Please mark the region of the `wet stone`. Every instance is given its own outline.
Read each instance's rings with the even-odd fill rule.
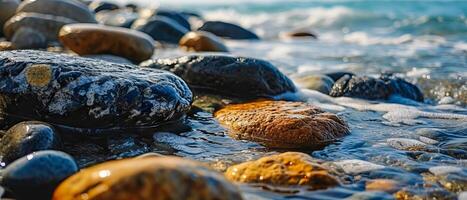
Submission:
[[[150,60],[142,63],[141,66],[171,71],[182,78],[189,84],[191,88],[217,94],[248,99],[267,98],[273,98],[286,93],[295,93],[296,89],[292,81],[269,62],[257,59],[242,57],[236,57],[216,55],[194,55],[174,58]]]
[[[429,148],[429,145],[417,140],[404,138],[388,138],[387,141],[388,145],[396,149],[403,150],[413,151],[422,150]]]
[[[311,32],[303,31],[293,31],[295,32],[290,32],[285,34],[285,36],[289,37],[290,38],[312,38],[316,39],[318,38],[317,34]]]
[[[154,41],[147,35],[137,31],[124,28],[106,26],[94,24],[73,24],[71,25],[66,25],[60,30],[59,37],[63,45],[80,55],[101,54],[110,54],[123,57],[138,63],[150,58],[152,56],[154,49]]]
[[[191,26],[189,22],[185,16],[181,13],[176,11],[170,10],[160,9],[156,9],[154,14],[153,17],[157,16],[166,17],[171,19],[175,21],[182,26],[188,30],[191,30]]]
[[[52,150],[61,148],[61,143],[59,135],[56,132],[50,125],[42,122],[34,121],[25,121],[27,122],[22,122],[10,128],[0,140],[0,162],[2,165],[7,164],[7,165],[15,160],[27,155],[36,151],[47,150]]]
[[[350,72],[338,71],[339,72],[335,72],[324,74],[327,76],[331,78],[335,82],[344,76],[347,75],[350,77],[354,76],[356,75]]]
[[[242,183],[260,183],[281,186],[306,186],[308,190],[317,190],[335,187],[340,185],[339,180],[320,164],[321,161],[314,159],[307,154],[295,152],[289,152],[265,157],[256,160],[243,163],[229,167],[225,173],[225,175],[229,180]]]
[[[329,94],[333,86],[334,82],[330,77],[323,75],[310,75],[312,76],[307,76],[298,78],[297,81],[298,84],[305,88],[318,91],[324,94]]]
[[[49,15],[60,16],[71,19],[77,22],[84,23],[96,23],[95,17],[93,12],[84,4],[76,0],[26,0],[22,2],[18,8],[17,13],[24,12],[40,13]]]
[[[83,57],[95,59],[101,60],[109,62],[117,63],[122,64],[133,64],[130,60],[121,57],[108,54],[99,54],[97,55],[87,55],[83,56]]]
[[[270,101],[261,101],[257,102],[229,105],[214,114],[216,119],[224,126],[228,128],[231,136],[237,139],[254,141],[262,144],[267,147],[282,148],[300,148],[319,149],[349,134],[350,130],[344,120],[334,114],[325,112],[309,104],[300,102]]]
[[[429,169],[430,173],[425,173],[423,174],[425,182],[432,183],[437,183],[443,186],[447,190],[451,192],[458,192],[467,191],[467,179],[464,177],[467,177],[467,170],[463,169],[459,167],[447,166],[436,166],[438,167],[433,167]]]
[[[18,13],[9,20],[5,25],[4,29],[4,33],[7,39],[12,39],[16,32],[22,28],[29,28],[33,30],[38,33],[42,34],[48,41],[58,41],[58,34],[63,25],[75,23],[77,22],[68,18],[50,15],[45,14],[33,13]]]
[[[56,151],[40,151],[21,158],[9,165],[3,172],[2,186],[11,191],[16,199],[50,199],[53,192],[57,185],[64,179],[78,171],[78,167],[72,157],[62,152]]]
[[[6,41],[1,41],[0,44],[0,51],[5,51],[14,50],[14,48],[12,44],[10,43],[12,42]]]
[[[238,25],[225,22],[217,21],[207,21],[198,30],[210,32],[220,37],[229,38],[227,39],[250,40],[258,40],[259,38],[256,34],[239,26]]]
[[[0,95],[3,101],[1,110],[10,117],[30,118],[54,124],[61,128],[71,128],[82,133],[95,134],[103,132],[126,132],[130,127],[132,131],[138,132],[138,128],[156,127],[171,121],[180,119],[189,109],[192,99],[192,94],[187,85],[178,77],[168,72],[131,65],[120,64],[68,55],[38,51],[24,50],[22,51],[0,52]]]
[[[160,16],[160,17],[151,18],[147,19],[139,19],[133,23],[132,28],[133,29],[143,32],[151,36],[154,40],[165,43],[174,44],[178,44],[180,40],[189,30],[179,24],[175,21],[169,18]]]
[[[30,28],[24,27],[16,31],[11,40],[12,44],[15,49],[43,49],[47,48],[47,40],[45,36],[41,33],[35,30]]]
[[[185,159],[174,157],[146,157],[148,158],[128,159],[103,163],[83,170],[64,181],[56,190],[53,197],[54,200],[71,200],[78,196],[85,196],[89,200],[125,200],[129,199],[150,200],[182,200],[186,199],[199,200],[241,200],[242,198],[237,187],[230,183],[221,175],[196,162]]]
[[[194,32],[190,32],[186,34],[180,39],[179,46],[183,49],[187,51],[201,52],[205,51],[210,52],[228,52],[228,51],[227,47],[223,44],[222,40],[213,34],[208,32],[201,31],[198,31]]]
[[[399,95],[403,97],[417,101],[423,101],[423,95],[419,89],[414,85],[400,78],[391,76],[383,75],[379,78],[375,78],[364,76],[362,77],[345,75],[337,81],[334,85],[330,94],[331,96],[338,97],[342,96],[359,98],[372,100],[383,99],[388,99],[392,95]]]
[[[20,1],[18,0],[0,0],[0,38],[3,34],[3,27],[6,22],[15,14],[16,10],[20,3]]]
[[[399,183],[397,181],[389,179],[374,179],[366,182],[365,189],[368,191],[381,191],[390,192],[395,192],[401,187]]]

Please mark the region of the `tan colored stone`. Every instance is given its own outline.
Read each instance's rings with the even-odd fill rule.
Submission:
[[[222,125],[230,129],[230,134],[233,138],[258,142],[268,147],[281,148],[305,148],[318,149],[350,133],[349,128],[341,118],[334,114],[325,112],[309,104],[301,102],[271,101],[258,101],[258,102],[230,105],[218,111],[214,115]]]
[[[196,162],[176,157],[147,157],[149,158],[129,159],[108,162],[84,169],[69,178],[60,184],[53,196],[53,200],[183,200],[187,199],[194,200],[238,200],[242,199],[237,187],[230,183],[221,175],[208,169],[202,165]]]
[[[246,162],[235,166],[229,167],[225,173],[226,177],[230,180],[243,183],[262,183],[283,186],[307,186],[314,190],[330,188],[340,185],[338,179],[333,176],[315,160],[307,154],[296,152],[288,152],[280,154],[261,158],[255,161]]]
[[[369,191],[378,191],[393,192],[397,191],[400,187],[398,182],[390,179],[373,179],[375,180],[371,180],[366,183],[366,190]]]
[[[68,48],[80,55],[101,54],[111,54],[127,58],[135,62],[140,62],[148,59],[152,56],[154,49],[154,40],[148,35],[144,33],[130,29],[93,24],[72,24],[64,26],[60,31],[59,36],[60,41]]]
[[[6,41],[1,41],[0,44],[0,51],[2,51],[13,50],[14,48],[11,43],[12,42]]]
[[[187,51],[204,52],[202,51],[213,52],[228,52],[228,51],[227,47],[223,44],[222,39],[211,33],[202,31],[197,31],[195,32],[189,32],[186,34],[180,39],[179,46],[183,49]]]

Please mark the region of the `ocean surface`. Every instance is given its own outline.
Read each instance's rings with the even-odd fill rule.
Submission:
[[[138,1],[141,5],[162,7],[198,12],[206,19],[233,22],[252,30],[262,37],[262,41],[225,41],[233,54],[264,59],[272,62],[292,79],[308,74],[320,74],[339,71],[348,71],[361,75],[375,76],[383,72],[389,72],[405,78],[422,89],[426,98],[425,103],[417,103],[398,97],[385,101],[370,101],[348,98],[333,98],[315,91],[301,89],[300,95],[302,99],[345,118],[352,130],[352,134],[320,151],[303,151],[313,156],[348,168],[348,181],[344,186],[322,191],[310,191],[298,188],[291,191],[263,186],[241,185],[247,199],[333,199],[352,198],[357,199],[358,195],[373,195],[374,199],[392,199],[392,194],[382,192],[370,194],[363,193],[365,179],[387,178],[396,180],[402,184],[404,189],[427,199],[436,195],[448,199],[466,196],[467,163],[467,1],[443,0],[390,1],[382,0],[291,0],[277,1],[271,0],[201,1],[180,1],[168,0],[163,1]],[[161,132],[148,139],[135,140],[131,139],[114,141],[114,157],[125,157],[147,152],[154,152],[184,156],[207,162],[221,170],[233,164],[267,155],[282,150],[267,149],[255,143],[234,140],[227,136],[227,131],[218,125],[210,113],[198,113],[188,119],[193,130],[177,133]],[[447,176],[454,172],[454,184],[464,185],[462,189],[447,189],[442,181],[427,185],[426,173]],[[295,30],[310,31],[318,35],[319,39],[285,39],[282,34]],[[178,48],[158,49],[154,57],[168,57],[187,54]],[[407,150],[407,146],[416,140],[426,145],[432,150]],[[80,162],[84,165],[92,159],[83,156]],[[358,169],[366,169],[361,174]]]

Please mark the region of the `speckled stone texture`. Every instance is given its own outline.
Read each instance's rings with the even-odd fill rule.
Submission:
[[[82,170],[61,183],[54,193],[53,200],[73,200],[85,196],[87,200],[183,200],[187,199],[194,200],[241,200],[242,198],[236,186],[229,182],[220,174],[194,161],[175,157],[147,157],[145,158],[129,159],[107,162],[88,168]]]
[[[166,122],[180,118],[189,110],[192,100],[192,94],[185,82],[178,77],[165,71],[138,67],[134,65],[120,64],[97,60],[41,51],[24,50],[0,52],[0,94],[1,110],[4,115],[22,118],[33,119],[66,126],[81,128],[95,129],[127,128],[147,126],[154,127]]]
[[[350,132],[348,127],[344,120],[332,113],[325,112],[309,104],[300,102],[272,101],[260,101],[255,102],[240,104],[229,105],[224,108],[219,110],[214,114],[221,124],[230,130],[230,135],[236,139],[253,141],[258,142],[268,147],[279,148],[297,148],[318,149],[349,134]]]
[[[146,61],[141,64],[141,66],[171,71],[185,80],[191,88],[202,90],[224,95],[249,99],[264,98],[272,98],[276,96],[287,92],[292,93],[296,92],[296,88],[291,80],[270,63],[266,61],[257,59],[242,57],[236,57],[217,55],[193,55],[191,56],[185,56],[177,58],[159,59]]]
[[[418,87],[400,78],[389,75],[382,74],[379,78],[375,78],[364,76],[362,77],[345,75],[336,81],[330,93],[330,96],[338,97],[342,96],[359,98],[372,100],[383,99],[383,100],[388,98],[392,95],[399,95],[406,98],[422,102],[424,99],[422,92],[420,91]]]
[[[281,154],[264,157],[257,160],[243,163],[229,167],[225,173],[225,175],[229,180],[242,183],[260,183],[283,186],[308,186],[310,190],[314,190],[325,189],[338,186],[340,185],[338,178],[332,175],[329,170],[320,165],[320,161],[313,158],[306,154],[297,152],[287,152]]]

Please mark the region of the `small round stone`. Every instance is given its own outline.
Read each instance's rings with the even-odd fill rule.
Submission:
[[[140,31],[145,33],[151,36],[155,40],[159,42],[171,44],[178,44],[180,40],[189,30],[182,26],[172,19],[162,16],[146,19],[142,18],[135,21],[132,26],[132,29]]]
[[[147,35],[141,32],[124,28],[107,26],[94,24],[73,24],[64,26],[60,31],[59,38],[64,45],[80,55],[101,54],[106,54],[108,53],[126,58],[138,63],[148,59],[152,56],[154,49],[154,41]]]
[[[186,34],[180,39],[179,46],[183,49],[187,51],[204,52],[202,51],[213,52],[228,52],[228,50],[226,46],[225,46],[220,38],[211,33],[202,31],[197,31],[195,32],[190,32]]]
[[[75,0],[24,0],[17,9],[17,13],[23,12],[38,13],[46,14],[56,16],[60,16],[68,18],[81,23],[96,23],[95,17],[93,12],[84,4],[79,1]]]
[[[168,157],[152,157],[133,159],[128,159],[103,163],[89,168],[84,169],[61,183],[54,193],[53,200],[73,200],[77,197],[84,197],[88,200],[126,200],[130,199],[147,200],[183,200],[187,199],[196,200],[241,200],[242,198],[237,187],[229,182],[221,175],[196,162],[185,159],[170,156]]]
[[[45,150],[51,150],[60,148],[60,139],[58,135],[52,127],[48,124],[42,122],[34,121],[27,121],[19,123],[12,127],[6,132],[4,137],[1,138],[0,143],[0,162],[2,163],[9,164],[15,160],[27,155],[36,151]]]
[[[88,7],[96,13],[97,13],[101,11],[111,10],[115,10],[119,9],[119,6],[116,4],[111,2],[101,1],[97,0],[99,1],[93,1]]]
[[[47,46],[47,40],[45,36],[41,33],[31,28],[24,27],[16,31],[11,40],[12,44],[15,49],[45,49]]]
[[[230,130],[230,135],[236,139],[253,141],[258,142],[268,147],[281,148],[300,148],[319,149],[349,134],[350,132],[348,127],[344,120],[334,114],[325,112],[309,104],[300,102],[272,101],[259,101],[257,102],[229,105],[214,114],[221,124]]]
[[[53,192],[56,187],[60,182],[78,171],[77,165],[72,157],[62,152],[56,151],[40,151],[28,155],[17,160],[9,165],[3,172],[2,186],[13,192],[13,195],[18,199],[50,199]]]
[[[256,34],[238,25],[225,22],[217,21],[207,21],[198,30],[210,32],[220,37],[229,38],[227,39],[249,40],[258,40],[259,38]]]
[[[329,94],[333,86],[334,82],[330,77],[323,75],[310,75],[312,76],[307,76],[298,78],[297,81],[298,84],[305,88],[318,91],[324,94]]]
[[[318,38],[317,34],[311,32],[303,31],[292,31],[294,32],[289,32],[285,34],[286,37],[293,38],[312,38],[316,39]]]
[[[306,186],[313,190],[325,189],[338,186],[340,185],[339,180],[330,173],[330,171],[321,166],[320,162],[306,154],[297,152],[288,152],[280,154],[264,157],[257,160],[243,163],[229,167],[225,173],[225,175],[229,180],[242,183],[262,183],[283,186]]]

